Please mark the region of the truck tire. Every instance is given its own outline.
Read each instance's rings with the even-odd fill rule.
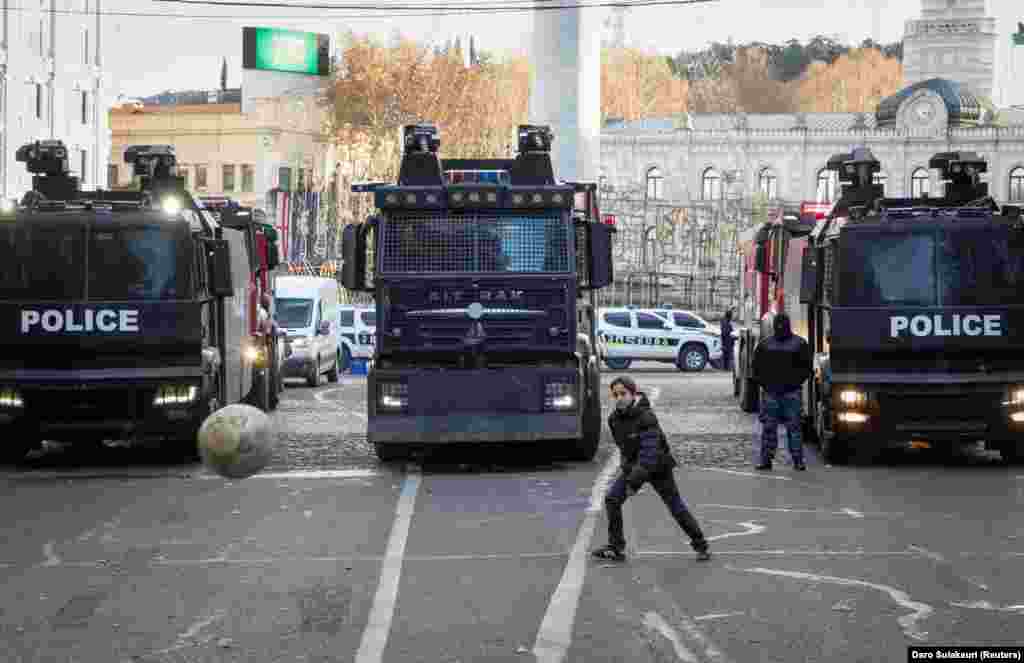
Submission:
[[[583,416],[583,436],[579,439],[572,441],[571,451],[569,455],[569,460],[580,462],[589,462],[593,460],[599,447],[602,428],[601,408],[600,399],[596,391],[589,397]]]
[[[281,374],[280,370],[275,366],[269,369],[270,373],[270,387],[268,399],[269,407],[271,411],[276,410],[280,402],[280,394],[283,389]]]
[[[340,372],[341,354],[340,352],[336,354],[335,362],[332,368],[327,372],[327,380],[331,383],[338,383],[340,378]]]
[[[383,463],[401,462],[408,459],[410,455],[410,449],[408,445],[397,443],[391,443],[385,444],[375,443],[374,446],[377,457]]]
[[[340,353],[341,362],[339,368],[340,372],[348,372],[351,367],[351,363],[352,359],[351,352],[347,346],[343,346]]]
[[[759,403],[759,388],[752,379],[746,378],[740,378],[740,392],[739,397],[741,411],[748,413],[753,413],[758,411]]]
[[[625,370],[629,368],[632,360],[628,359],[621,359],[605,358],[604,362],[609,369],[618,371],[619,370]]]
[[[1006,464],[1017,465],[1024,463],[1024,443],[1009,440],[998,442],[997,447],[1002,459]]]
[[[310,374],[307,377],[307,386],[316,388],[315,387],[319,386],[320,378],[320,369],[319,354],[313,361]]]
[[[850,446],[849,441],[834,433],[823,431],[820,434],[820,444],[821,456],[826,463],[834,465],[844,465],[849,462],[850,456]]]
[[[689,372],[699,372],[704,370],[708,362],[708,353],[704,346],[697,343],[688,343],[681,348],[677,360],[677,366],[680,371]]]
[[[16,430],[7,430],[3,442],[0,442],[0,463],[7,464],[16,464],[22,462],[29,452],[39,447],[42,441],[38,439],[38,436],[26,434]]]

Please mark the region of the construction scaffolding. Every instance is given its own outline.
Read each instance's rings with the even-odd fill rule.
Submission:
[[[759,196],[723,196],[717,199],[686,202],[650,198],[644,185],[617,187],[606,185],[601,188],[601,212],[615,216],[618,230],[613,255],[615,263],[615,284],[597,293],[599,305],[651,307],[669,305],[673,308],[691,310],[706,318],[717,319],[729,308],[738,304],[740,270],[738,238],[743,231],[766,220],[788,203]]]

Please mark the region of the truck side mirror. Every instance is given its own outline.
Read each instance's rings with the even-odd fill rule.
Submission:
[[[233,279],[232,278],[230,248],[227,240],[219,239],[207,240],[206,249],[208,263],[209,283],[210,293],[215,297],[230,297],[234,295]]]
[[[594,290],[605,287],[613,283],[614,277],[612,255],[612,234],[616,231],[613,226],[600,223],[586,223],[587,247],[588,256],[587,265],[588,270],[587,279],[587,289]]]
[[[817,299],[817,264],[813,247],[808,246],[803,248],[800,294],[799,300],[801,304],[812,303]]]
[[[348,290],[357,292],[362,291],[367,291],[366,278],[366,233],[364,227],[358,223],[344,226],[342,240],[342,285]]]
[[[325,336],[329,335],[331,330],[331,322],[324,320],[326,321],[322,321],[318,329],[318,334]]]

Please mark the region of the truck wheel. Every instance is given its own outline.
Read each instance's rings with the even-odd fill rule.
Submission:
[[[844,465],[849,461],[850,453],[849,441],[834,433],[824,432],[820,442],[821,454],[826,463],[834,465]]]
[[[319,355],[313,361],[310,374],[307,377],[307,383],[309,387],[318,387],[320,380],[320,370]]]
[[[677,361],[677,365],[679,370],[687,372],[698,372],[704,370],[708,362],[708,354],[705,348],[701,345],[695,343],[691,343],[684,346],[680,351]]]
[[[569,459],[573,461],[584,462],[592,461],[599,447],[602,427],[601,408],[600,400],[596,392],[588,400],[583,419],[583,437],[577,440],[573,440]]]
[[[41,445],[41,441],[35,436],[30,436],[16,430],[13,430],[6,433],[4,441],[0,445],[0,463],[9,464],[17,464],[24,460],[27,454]]]
[[[391,443],[385,444],[375,443],[374,445],[376,454],[379,460],[384,463],[398,462],[406,460],[409,456],[409,449],[408,445],[397,443]]]
[[[352,357],[351,352],[347,346],[343,346],[340,353],[340,365],[339,370],[342,372],[347,372],[350,370]]]
[[[604,362],[609,369],[614,370],[625,370],[629,368],[631,364],[631,359],[619,359],[605,358]]]
[[[1007,464],[1017,465],[1024,462],[1024,444],[1013,441],[1001,441],[997,446],[1003,461]]]
[[[328,382],[333,383],[337,383],[339,380],[340,371],[341,355],[340,353],[336,353],[336,357],[335,362],[332,368],[328,371],[327,376]]]
[[[752,379],[744,378],[739,380],[741,392],[739,396],[741,411],[749,413],[753,413],[757,411],[759,406],[759,389]]]
[[[268,398],[269,407],[271,411],[276,410],[280,402],[280,394],[283,388],[282,381],[279,369],[275,368],[268,369],[270,373],[270,386]]]

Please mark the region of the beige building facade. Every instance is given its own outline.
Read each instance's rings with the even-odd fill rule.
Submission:
[[[275,192],[318,188],[326,172],[333,168],[333,151],[323,128],[322,111],[311,98],[287,98],[260,102],[251,113],[242,114],[240,103],[221,103],[147,106],[134,103],[115,108],[110,111],[111,151],[107,178],[108,186],[126,186],[132,183],[131,167],[124,163],[123,154],[126,147],[135,144],[169,144],[175,147],[179,173],[185,176],[188,189],[196,196],[229,196],[244,205],[265,210]]]

